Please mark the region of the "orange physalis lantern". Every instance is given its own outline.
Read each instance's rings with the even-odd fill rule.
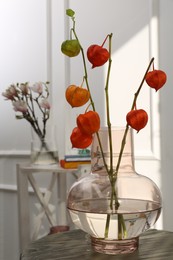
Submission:
[[[92,141],[92,135],[88,135],[83,133],[78,127],[75,127],[73,130],[71,135],[70,138],[72,145],[73,148],[84,149],[91,145]]]
[[[91,62],[92,66],[92,68],[97,67],[104,65],[107,61],[109,59],[110,55],[107,49],[103,48],[102,46],[96,45],[92,45],[88,48],[87,53],[87,57],[90,62]]]
[[[135,109],[137,110],[132,110],[127,114],[126,119],[127,122],[131,127],[139,132],[141,129],[145,127],[148,121],[148,115],[146,111],[142,109]]]
[[[155,89],[156,91],[160,89],[166,82],[167,78],[167,76],[165,72],[160,70],[154,70],[152,71],[147,73],[146,78],[145,77],[146,82],[150,87]]]
[[[87,103],[90,97],[90,94],[88,90],[78,86],[74,85],[70,85],[66,90],[66,93],[65,94],[67,102],[73,107],[78,107],[82,106]]]
[[[92,135],[93,133],[98,132],[98,131],[100,127],[100,118],[97,112],[93,111],[89,111],[84,114],[80,114],[77,118],[77,124],[80,129],[83,133]]]

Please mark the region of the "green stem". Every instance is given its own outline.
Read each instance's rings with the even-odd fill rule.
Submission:
[[[89,84],[88,80],[88,76],[86,62],[83,48],[81,44],[80,43],[79,39],[75,30],[75,21],[76,20],[72,19],[73,23],[73,27],[72,30],[76,39],[79,43],[82,56],[83,63],[84,67],[84,76],[87,88],[90,94],[90,102],[93,109],[94,112],[96,110],[95,107],[93,99],[91,93]],[[98,141],[102,156],[104,165],[107,172],[109,173],[108,167],[105,159],[102,146],[99,134],[98,132],[96,133]]]
[[[109,229],[110,220],[111,216],[110,214],[107,214],[107,218],[106,223],[104,237],[107,238],[108,237]]]
[[[112,61],[111,56],[111,46],[112,38],[112,34],[110,34],[109,37],[109,62],[107,74],[106,84],[105,88],[106,102],[106,106],[107,122],[108,130],[109,142],[110,158],[110,166],[109,173],[108,173],[110,177],[111,178],[113,171],[113,156],[112,139],[111,123],[110,118],[110,112],[109,97],[109,93],[108,89],[109,85],[110,75]]]
[[[142,80],[140,85],[136,93],[135,92],[135,96],[132,104],[131,110],[133,110],[136,104],[137,98],[140,92],[144,82],[147,74],[151,66],[154,61],[154,57],[152,58],[151,58],[150,62],[147,68]]]
[[[116,173],[115,179],[117,179],[117,177],[121,161],[123,153],[125,147],[127,134],[129,129],[129,125],[127,123],[126,126],[124,134],[122,141],[119,155],[117,164],[115,173]],[[151,66],[154,61],[154,58],[152,58],[148,66],[141,82],[137,91],[134,96],[134,98],[132,104],[131,110],[133,110],[135,108],[137,99],[139,95],[141,90],[147,74]],[[120,214],[118,216],[118,238],[121,239],[123,238],[122,234],[123,234],[125,238],[126,234],[126,228],[124,222],[123,216],[124,215]]]
[[[121,162],[122,157],[124,149],[126,143],[126,139],[129,128],[129,126],[127,123],[126,126],[122,141],[119,155],[115,171],[114,176],[112,176],[112,181],[111,179],[112,187],[112,191],[110,205],[110,209],[111,207],[112,209],[114,200],[115,200],[115,210],[117,210],[119,206],[119,204],[116,193],[115,189],[115,185],[117,178],[118,173]],[[134,96],[134,101],[133,99],[131,110],[133,110],[136,104],[136,102],[141,90],[147,74],[151,66],[154,61],[154,58],[152,58],[148,66],[141,82]],[[126,229],[124,221],[123,216],[122,214],[118,214],[118,238],[122,238],[121,239],[126,236]],[[110,214],[107,214],[106,224],[105,233],[105,237],[107,237],[110,223]]]
[[[122,156],[126,142],[127,133],[128,133],[129,126],[130,125],[126,124],[126,127],[122,141],[119,155],[117,164],[115,173],[117,176],[119,169],[120,165],[122,157]],[[150,61],[150,62],[148,66],[141,82],[138,89],[137,90],[134,96],[134,98],[132,104],[131,110],[133,110],[136,104],[137,99],[139,95],[144,82],[147,74],[151,66],[154,61],[154,59],[153,57]]]
[[[111,53],[112,45],[111,47],[112,41],[112,34],[110,34],[109,37],[109,62],[107,74],[105,90],[106,102],[106,110],[107,120],[108,132],[109,142],[110,160],[110,168],[108,173],[110,181],[111,189],[110,208],[112,211],[113,209],[113,202],[115,201],[116,208],[118,208],[119,205],[116,192],[115,189],[115,179],[113,175],[114,170],[113,167],[113,153],[112,138],[112,134],[110,117],[110,113],[109,96],[109,84],[111,68],[112,61],[111,57]],[[108,236],[110,222],[110,218],[111,218],[110,214],[107,214],[105,230],[105,234],[104,235],[106,239]]]
[[[75,37],[76,39],[76,41],[77,39],[79,43],[82,56],[84,68],[84,77],[88,91],[90,92],[90,100],[93,110],[94,111],[95,111],[95,107],[94,102],[92,98],[92,97],[89,84],[88,79],[88,75],[87,70],[85,57],[84,52],[82,45],[81,45],[78,37],[74,28],[73,26],[73,30],[72,28]]]
[[[126,227],[125,224],[124,219],[122,214],[118,214],[118,239],[122,239],[126,237],[127,235]]]

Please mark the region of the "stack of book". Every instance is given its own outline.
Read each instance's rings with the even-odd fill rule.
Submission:
[[[60,163],[61,167],[68,169],[78,168],[79,165],[84,164],[90,164],[91,162],[91,158],[90,154],[77,154],[73,155],[65,155],[64,159],[60,160]]]

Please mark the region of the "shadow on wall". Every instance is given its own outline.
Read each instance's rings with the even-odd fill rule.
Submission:
[[[128,57],[124,51],[117,55],[118,51],[120,51],[139,33],[149,24],[150,18],[150,8],[148,4],[145,0],[141,1],[133,0],[133,4],[127,4],[127,0],[109,0],[105,2],[104,0],[94,0],[96,1],[89,0],[85,5],[85,1],[73,1],[69,1],[69,8],[73,9],[76,13],[76,30],[79,38],[85,51],[92,44],[99,44],[101,45],[106,35],[113,32],[112,45],[112,56],[116,55],[116,56],[112,63],[111,78],[113,78],[110,85],[115,89],[116,93],[126,91],[126,95],[129,90],[130,92],[130,99],[133,94],[133,90],[127,89],[127,84],[122,81],[128,77],[131,85],[137,87],[132,80],[139,74],[138,85],[146,67],[139,66],[139,62],[145,57],[144,64],[147,65],[149,57],[148,42],[148,37],[145,41],[143,45],[141,45],[141,39],[135,44],[130,44],[131,50],[128,55]],[[103,70],[107,67],[102,68],[96,68],[94,72],[89,69],[89,82],[91,87],[94,100],[99,101],[96,108],[100,115],[104,116],[104,87],[105,81],[104,77],[106,72]],[[75,80],[80,78],[79,74],[83,75],[83,66],[79,67],[79,63],[81,62],[81,58],[79,57],[76,59],[72,60],[70,70],[70,81],[75,83]],[[127,111],[126,106],[131,108],[131,102],[130,105],[121,106],[121,110]],[[116,103],[118,108],[119,104],[119,97],[111,102]],[[120,91],[117,91],[120,84],[116,84],[121,80],[122,83]],[[122,90],[124,85],[126,89]],[[139,48],[135,48],[137,44]]]

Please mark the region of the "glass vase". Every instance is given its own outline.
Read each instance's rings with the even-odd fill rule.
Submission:
[[[97,135],[95,135],[91,150],[91,173],[75,182],[69,191],[67,204],[72,220],[76,226],[90,235],[92,247],[96,252],[115,255],[118,254],[132,253],[138,248],[139,240],[139,236],[156,223],[161,211],[161,195],[159,189],[153,181],[146,177],[135,172],[134,165],[133,147],[131,129],[127,133],[126,142],[118,172],[111,180],[105,167],[107,166],[110,171],[110,148],[107,128],[102,128],[99,132],[99,138],[102,145],[103,153],[106,162],[104,162]],[[113,151],[112,155],[113,169],[116,170],[118,160],[123,136],[126,129],[120,128],[114,128],[111,133],[112,135],[112,143]]]
[[[58,155],[58,150],[56,138],[56,128],[55,126],[47,125],[46,129],[46,133],[45,138],[40,138],[40,137],[32,128],[31,130],[31,134],[32,138],[31,143],[31,163],[35,165],[46,165],[57,164],[59,160]]]

